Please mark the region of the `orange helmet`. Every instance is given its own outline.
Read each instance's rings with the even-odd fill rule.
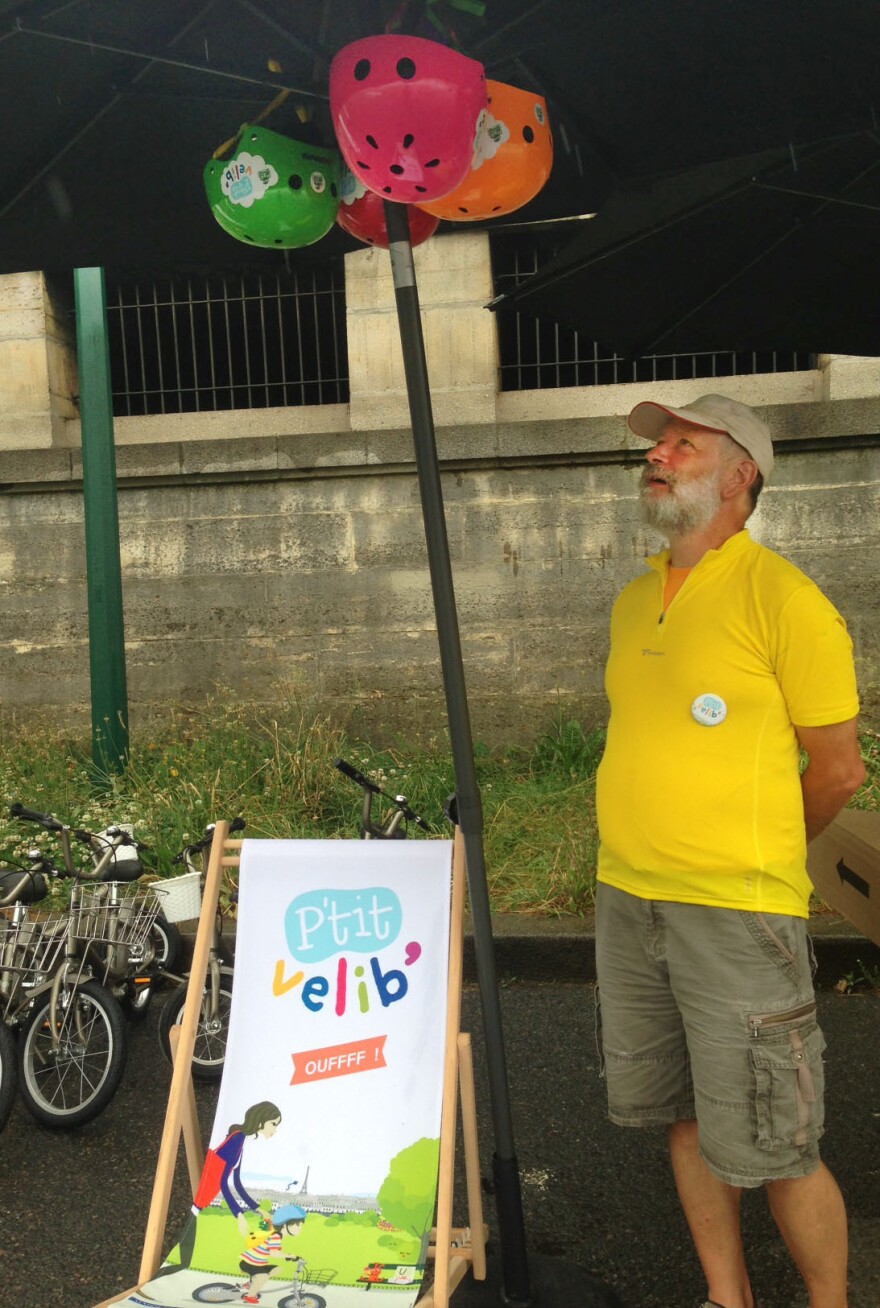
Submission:
[[[455,189],[438,200],[418,204],[419,208],[442,219],[459,222],[480,220],[509,213],[523,206],[539,192],[549,177],[552,166],[553,148],[545,101],[542,96],[499,82],[487,80],[488,111],[483,129],[476,142],[471,170]]]

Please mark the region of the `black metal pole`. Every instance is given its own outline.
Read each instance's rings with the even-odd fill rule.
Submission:
[[[494,1184],[501,1248],[505,1300],[511,1304],[530,1304],[531,1294],[519,1176],[514,1144],[504,1039],[501,1019],[483,844],[482,808],[473,755],[473,745],[467,698],[417,289],[406,207],[386,200],[385,212],[427,547],[456,784],[459,823],[464,845],[477,974],[483,1019],[489,1087],[495,1134]]]
[[[418,296],[406,207],[386,200],[384,207],[426,539],[455,776],[459,823],[463,839],[494,1132],[493,1177],[498,1226],[502,1301],[513,1308],[528,1308],[533,1304],[555,1308],[624,1308],[615,1292],[574,1264],[556,1258],[528,1256],[519,1169],[515,1152],[506,1061],[483,845],[482,808],[474,761],[472,739]],[[461,1288],[455,1293],[463,1308],[484,1302]]]

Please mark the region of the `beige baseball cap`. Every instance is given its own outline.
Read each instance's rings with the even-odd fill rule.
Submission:
[[[657,440],[670,417],[713,431],[728,434],[748,452],[764,478],[768,477],[774,465],[773,447],[769,428],[748,405],[717,394],[709,394],[699,398],[684,408],[673,408],[650,401],[637,404],[629,414],[628,423],[635,434],[648,440]]]

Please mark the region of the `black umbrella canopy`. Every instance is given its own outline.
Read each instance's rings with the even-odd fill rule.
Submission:
[[[171,0],[77,0],[62,6],[51,0],[22,5],[0,0],[7,27],[0,41],[0,97],[9,152],[0,202],[0,271],[98,264],[116,268],[278,264],[279,252],[244,249],[214,224],[203,195],[202,169],[214,150],[245,122],[253,121],[281,89],[291,89],[290,97],[265,122],[276,131],[326,144],[334,142],[328,103],[328,70],[333,54],[354,39],[383,32],[398,9],[406,30],[451,41],[458,34],[444,24],[449,6],[430,7],[442,30],[426,19],[424,7],[328,0],[213,0],[209,3]],[[554,216],[586,201],[573,180],[581,176],[575,123],[568,126],[553,182],[532,209],[532,217]],[[336,229],[319,243],[295,253],[298,262],[357,245]],[[494,60],[498,80],[506,80],[509,58]],[[468,30],[476,39],[484,23],[474,18]],[[542,89],[520,75],[517,84]]]
[[[290,135],[301,134],[304,111],[317,140],[332,140],[327,105],[327,73],[332,54],[351,41],[397,24],[402,31],[449,41],[485,65],[488,76],[545,94],[556,139],[555,171],[544,191],[515,217],[519,222],[543,221],[595,210],[620,185],[712,160],[863,127],[871,121],[880,30],[880,10],[868,0],[837,0],[833,6],[794,0],[669,0],[483,0],[274,0],[0,0],[0,100],[4,113],[5,179],[0,198],[0,271],[95,264],[118,268],[228,265],[236,261],[277,263],[279,254],[240,248],[212,222],[202,192],[201,169],[217,145],[258,114],[281,86],[295,91],[266,124]],[[318,257],[352,243],[338,233],[297,254],[297,259]]]
[[[707,166],[660,182],[640,193],[618,193],[594,219],[583,224],[577,237],[533,277],[493,303],[496,310],[516,309],[560,322],[625,355],[721,350],[795,351],[880,355],[880,315],[877,311],[876,271],[880,263],[880,136],[871,132],[794,149]]]

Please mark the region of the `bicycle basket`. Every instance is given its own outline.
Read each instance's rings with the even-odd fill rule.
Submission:
[[[201,874],[197,871],[152,884],[151,888],[160,899],[161,910],[168,922],[188,921],[199,917],[201,908]]]
[[[160,910],[160,902],[149,887],[144,888],[137,885],[110,882],[94,886],[79,886],[75,905],[71,909],[73,920],[73,934],[78,941],[125,945],[131,947],[143,944]]]
[[[65,914],[55,913],[36,920],[24,917],[18,922],[13,921],[12,910],[5,910],[0,917],[0,971],[15,973],[26,984],[38,983],[55,970],[64,951],[67,919]]]

